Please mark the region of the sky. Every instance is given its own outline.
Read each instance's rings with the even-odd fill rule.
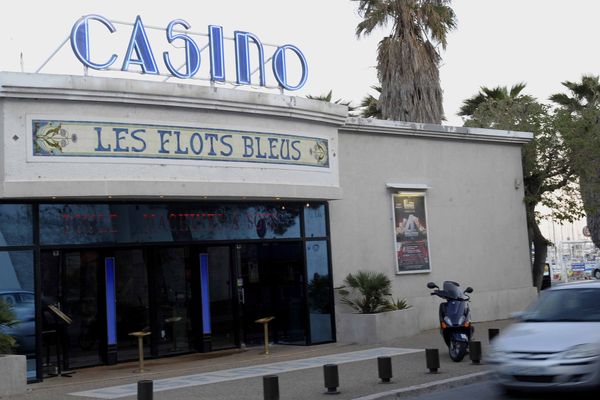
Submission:
[[[146,26],[166,27],[172,19],[185,19],[193,32],[207,32],[208,25],[222,25],[226,36],[232,36],[235,30],[249,31],[259,37],[262,42],[277,44],[294,44],[305,54],[309,68],[308,81],[302,89],[287,94],[299,96],[324,94],[333,89],[334,99],[341,98],[357,105],[367,93],[376,94],[370,87],[377,84],[376,65],[377,43],[388,33],[385,28],[373,32],[369,37],[357,39],[354,29],[360,20],[356,2],[347,0],[254,0],[184,1],[175,3],[122,0],[55,0],[51,2],[22,0],[11,3],[10,10],[3,10],[0,39],[0,70],[35,72],[69,35],[71,28],[81,15],[99,14],[112,21],[134,22],[138,14]],[[582,74],[600,74],[600,53],[597,48],[600,29],[597,19],[600,12],[600,2],[589,0],[453,0],[452,6],[457,16],[457,28],[449,34],[447,50],[442,51],[441,84],[444,94],[445,125],[462,126],[463,120],[456,115],[463,100],[477,93],[481,86],[512,85],[519,82],[527,83],[526,93],[545,101],[553,93],[563,91],[562,80],[580,80]],[[117,34],[111,35],[102,30],[92,31],[91,46],[94,56],[100,57],[115,53],[121,60],[125,54],[131,26],[117,25]],[[82,75],[83,70],[67,42],[40,72]],[[163,33],[157,30],[155,35],[149,37],[161,69],[166,73],[160,54],[163,48],[169,49]],[[139,74],[113,73],[106,71],[89,71],[93,76],[118,76],[128,79],[144,78]],[[202,68],[208,68],[208,57],[204,58]],[[242,90],[262,90],[245,86]],[[208,84],[204,80],[190,84]],[[231,51],[225,56],[234,58]]]

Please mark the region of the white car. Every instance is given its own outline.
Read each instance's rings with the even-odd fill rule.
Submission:
[[[539,298],[529,309],[517,315],[518,321],[509,327],[492,341],[491,350],[487,359],[492,366],[498,383],[508,391],[523,390],[539,391],[548,390],[600,389],[600,281],[586,281],[558,285],[542,292]]]

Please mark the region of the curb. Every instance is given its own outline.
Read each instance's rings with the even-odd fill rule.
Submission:
[[[395,399],[411,395],[416,395],[442,389],[448,389],[481,381],[488,377],[491,373],[491,371],[486,371],[460,376],[413,386],[383,392],[352,399],[355,400],[386,400]]]

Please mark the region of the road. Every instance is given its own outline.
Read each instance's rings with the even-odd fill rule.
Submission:
[[[436,392],[426,393],[417,396],[403,397],[401,399],[410,400],[462,400],[466,399],[487,400],[501,400],[508,399],[512,400],[516,399],[525,400],[531,399],[533,400],[542,399],[546,400],[583,399],[598,399],[598,393],[588,394],[575,393],[577,394],[563,393],[527,394],[522,394],[511,396],[506,394],[491,381],[487,380],[485,381],[449,389],[434,391]]]

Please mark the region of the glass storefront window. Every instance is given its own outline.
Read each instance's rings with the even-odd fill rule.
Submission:
[[[188,241],[221,240],[273,239],[300,238],[299,208],[295,206],[260,204],[220,204],[216,205],[204,204],[200,205],[177,203],[170,204],[40,204],[40,240],[42,245],[108,243],[184,242]]]
[[[0,246],[10,246],[31,245],[33,241],[32,214],[31,205],[21,204],[0,204]]]
[[[8,305],[18,323],[10,327],[2,327],[2,333],[10,336],[15,339],[17,346],[14,350],[15,354],[27,355],[27,374],[29,379],[35,378],[36,370],[35,356],[36,352],[35,313],[34,290],[34,274],[33,251],[12,251],[8,252],[0,252],[0,301]]]
[[[331,287],[332,285],[328,267],[328,246],[326,241],[322,240],[318,241],[306,241],[306,254],[308,286],[308,297],[310,320],[311,342],[314,344],[333,340],[331,316],[332,312],[331,295]]]
[[[326,220],[325,205],[321,204],[312,204],[308,203],[304,210],[305,236],[309,238],[312,237],[323,237],[327,236],[326,229]]]

